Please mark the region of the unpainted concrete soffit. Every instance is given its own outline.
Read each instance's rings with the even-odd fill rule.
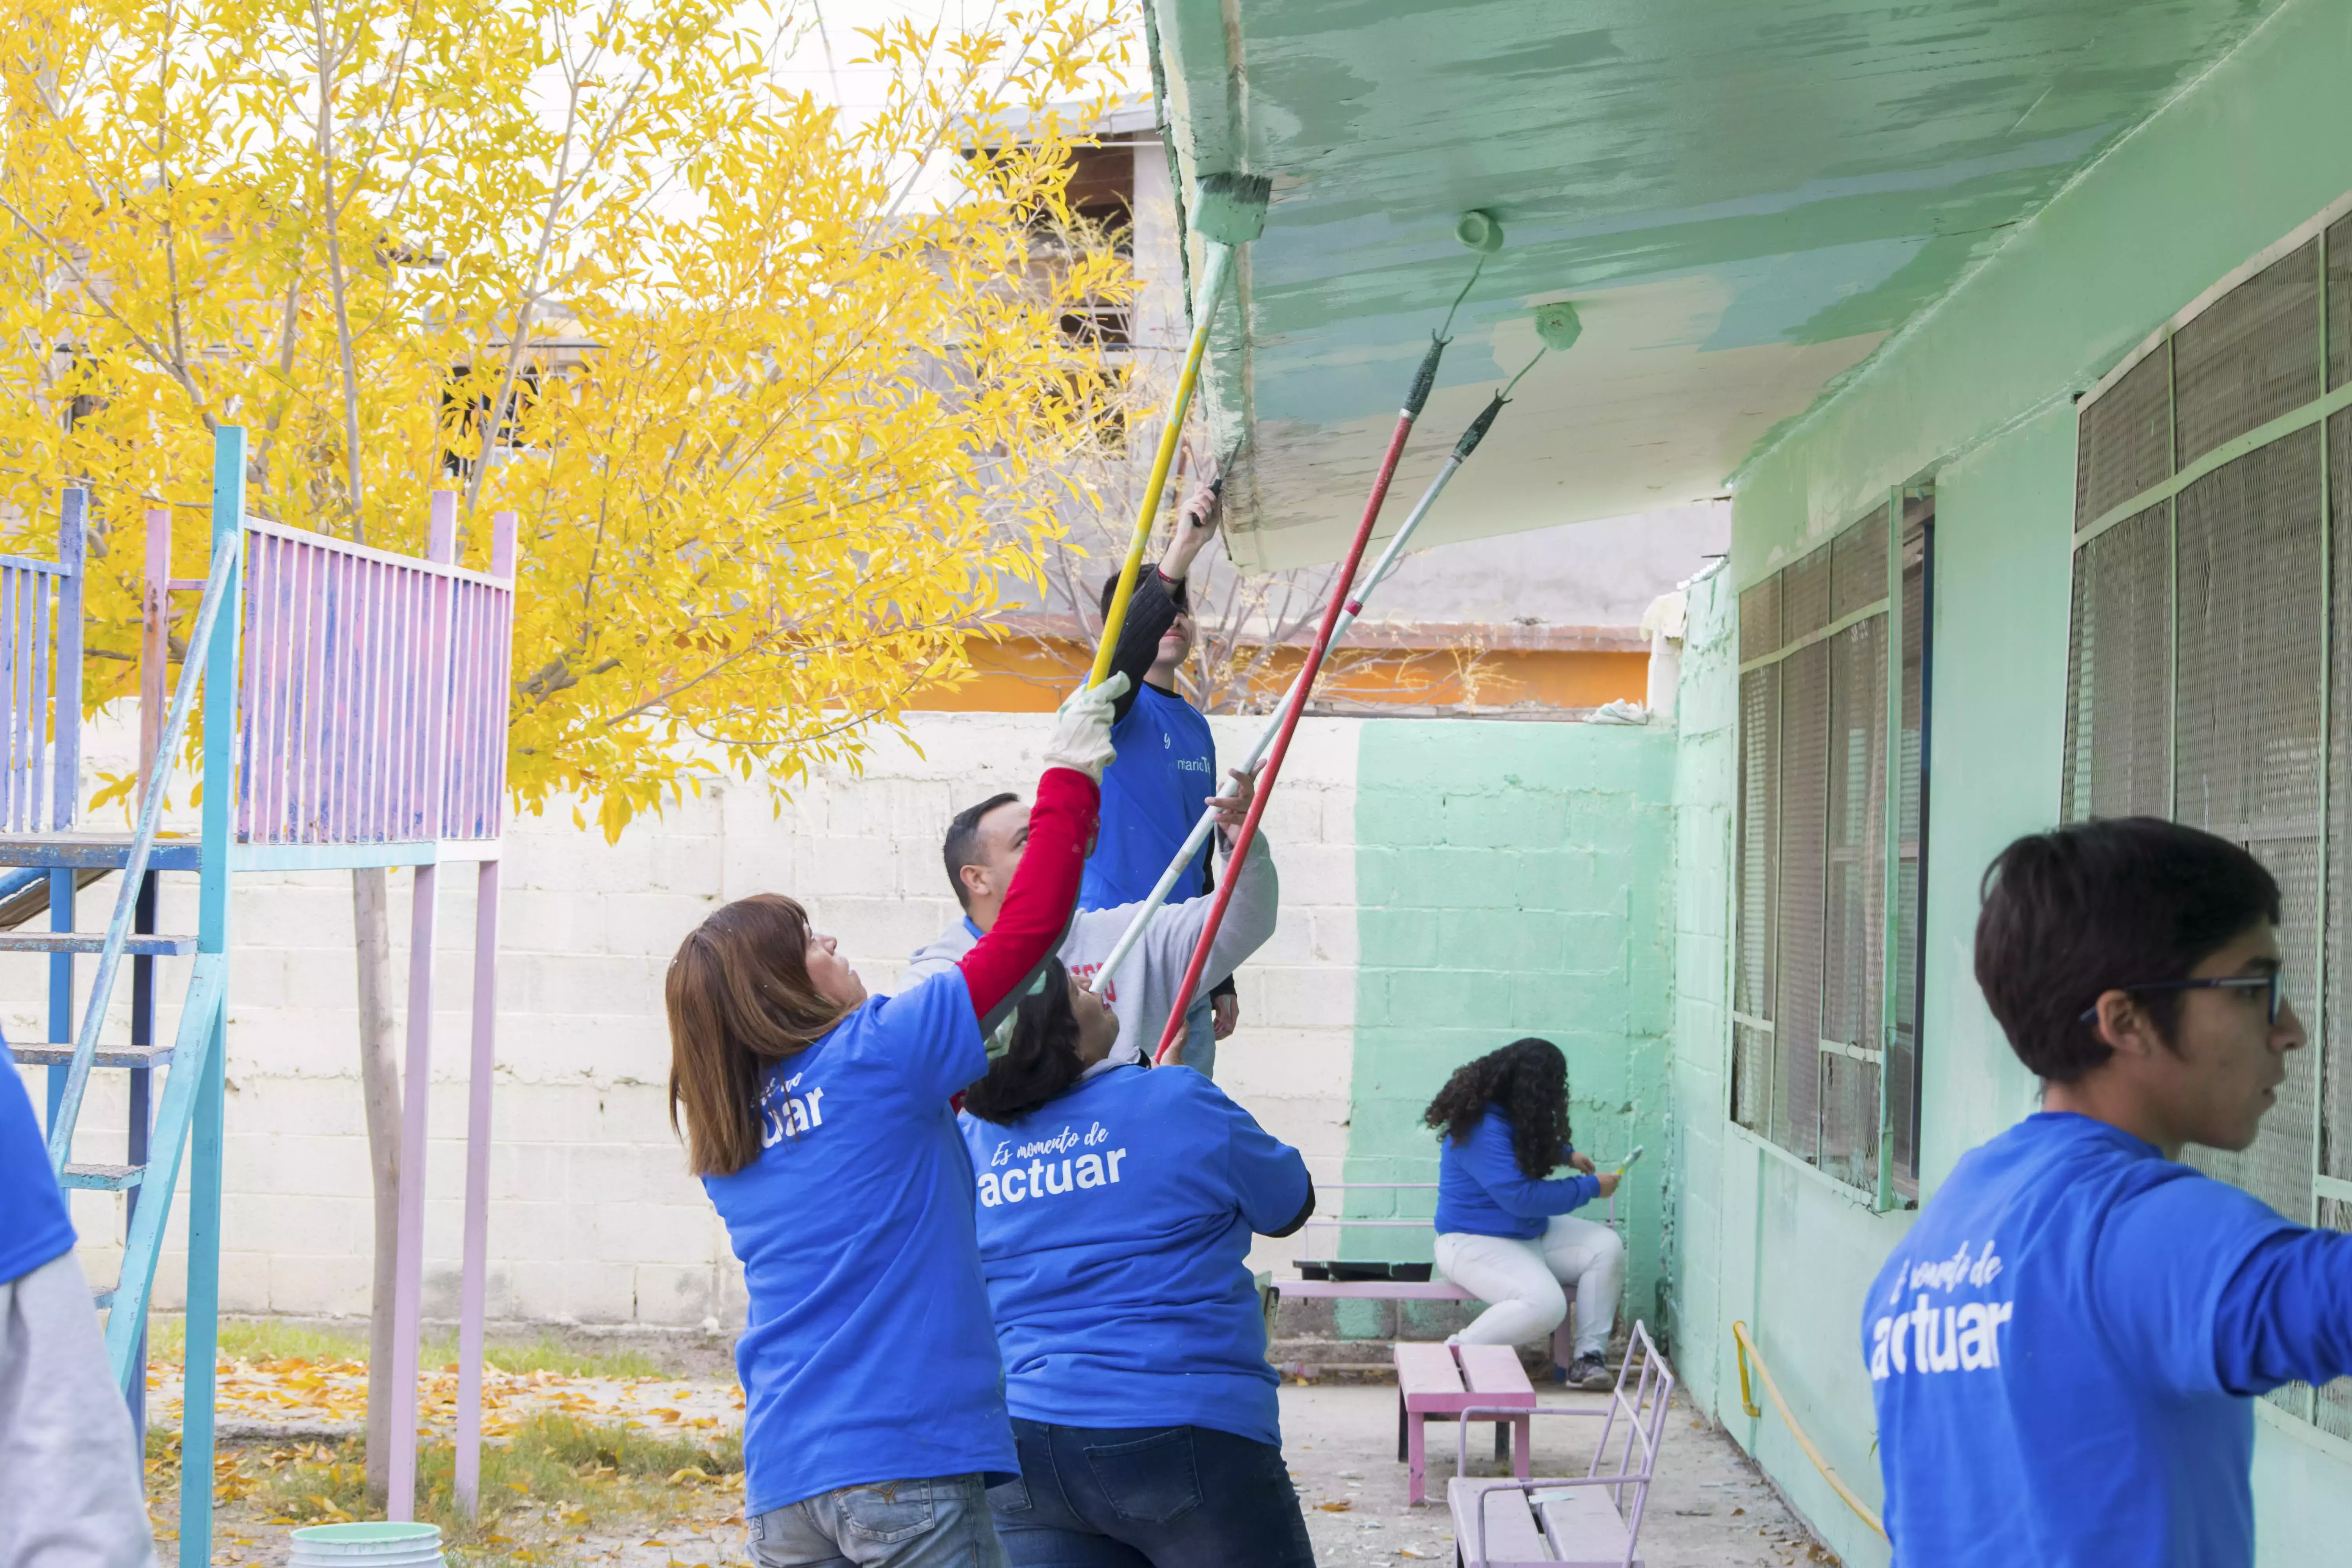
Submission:
[[[1213,342],[1202,410],[1221,446],[1249,437],[1228,488],[1235,556],[1255,569],[1328,560],[1343,552],[1413,365],[1474,259],[1452,237],[1463,209],[1495,212],[1508,234],[1462,310],[1442,375],[1385,514],[1392,528],[1487,395],[1536,351],[1532,307],[1571,299],[1585,326],[1576,349],[1538,365],[1424,528],[1425,543],[1634,513],[1720,493],[1727,475],[1775,427],[1799,416],[2109,144],[2247,34],[2278,0],[1980,0],[1974,4],[1843,4],[1832,0],[1475,0],[1451,5],[1349,0],[1150,0],[1155,63],[1187,191],[1201,173],[1241,169],[1275,181],[1265,236],[1248,249]]]

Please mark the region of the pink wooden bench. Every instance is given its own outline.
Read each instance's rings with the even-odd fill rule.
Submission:
[[[1433,1274],[1427,1279],[1261,1279],[1260,1285],[1269,1334],[1272,1339],[1280,1298],[1341,1300],[1474,1301],[1477,1299],[1457,1285]],[[1301,1232],[1319,1227],[1339,1230],[1353,1228],[1402,1229],[1429,1233],[1431,1222],[1423,1219],[1360,1218],[1319,1215],[1308,1220]],[[1436,1183],[1374,1183],[1318,1182],[1318,1194],[1361,1190],[1393,1193],[1435,1191]],[[1552,1337],[1555,1364],[1564,1369],[1573,1359],[1573,1308]],[[1616,1225],[1615,1198],[1608,1199],[1607,1224]],[[1302,1259],[1300,1264],[1318,1263],[1328,1268],[1334,1259]]]
[[[1462,1568],[1643,1568],[1636,1545],[1675,1378],[1638,1320],[1613,1392],[1603,1404],[1543,1406],[1516,1418],[1522,1429],[1531,1425],[1531,1415],[1601,1416],[1601,1431],[1585,1477],[1532,1481],[1522,1465],[1510,1481],[1476,1479],[1467,1477],[1466,1423],[1479,1415],[1502,1415],[1518,1407],[1508,1401],[1461,1406],[1455,1476],[1446,1489]]]
[[[1408,1464],[1409,1501],[1417,1506],[1425,1500],[1425,1454],[1423,1423],[1430,1416],[1460,1421],[1464,1411],[1475,1406],[1496,1419],[1497,1458],[1501,1457],[1507,1427],[1511,1436],[1514,1475],[1523,1479],[1529,1475],[1530,1435],[1528,1413],[1536,1407],[1535,1393],[1513,1347],[1497,1345],[1454,1345],[1427,1342],[1398,1342],[1391,1347],[1399,1390],[1399,1458]]]

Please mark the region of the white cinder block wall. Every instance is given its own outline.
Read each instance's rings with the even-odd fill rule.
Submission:
[[[516,1321],[733,1329],[744,1313],[739,1268],[667,1123],[662,973],[681,935],[721,901],[766,889],[802,898],[877,990],[887,990],[912,949],[957,918],[940,859],[940,838],[952,811],[1002,789],[1031,790],[1048,716],[921,714],[909,719],[911,742],[884,736],[861,770],[823,770],[776,816],[762,787],[728,779],[611,845],[572,824],[569,803],[512,823],[506,839],[489,1242],[491,1316]],[[365,1142],[355,1063],[355,987],[348,873],[241,877],[234,900],[223,1303],[229,1311],[352,1315],[366,1310],[372,1239]],[[1278,933],[1240,978],[1244,1024],[1221,1054],[1219,1079],[1276,1133],[1303,1149],[1319,1178],[1336,1179],[1345,1146],[1355,995],[1354,794],[1359,720],[1317,720],[1302,725],[1265,821],[1286,894]],[[427,1316],[455,1316],[475,888],[471,866],[444,868],[435,968],[436,1034],[427,1181]],[[0,956],[0,1025],[15,1041],[45,1032],[46,959]],[[103,1282],[119,1271],[120,1198],[75,1194],[85,1269]],[[121,1075],[100,1073],[84,1113],[79,1158],[121,1157]],[[414,875],[394,874],[394,995],[404,1006]],[[103,723],[89,736],[90,774],[125,769],[128,732]],[[166,877],[160,925],[194,930],[194,879]],[[159,963],[160,1029],[170,1029],[185,982],[185,960]],[[79,924],[102,928],[117,883],[110,879],[82,892]],[[1260,720],[1216,720],[1221,752],[1238,755]],[[178,1303],[184,1262],[173,1251],[159,1273],[158,1304]],[[1288,1241],[1262,1244],[1261,1267],[1297,1251]],[[37,1105],[42,1074],[26,1069]]]

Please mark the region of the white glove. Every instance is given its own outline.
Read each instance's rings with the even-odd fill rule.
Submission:
[[[1066,767],[1082,773],[1099,785],[1104,769],[1115,760],[1116,753],[1109,741],[1116,700],[1129,689],[1125,672],[1115,672],[1100,685],[1080,689],[1059,708],[1055,731],[1042,758],[1047,767]]]

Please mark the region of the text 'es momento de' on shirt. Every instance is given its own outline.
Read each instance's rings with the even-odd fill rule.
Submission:
[[[1126,1066],[1096,1077],[1008,1126],[961,1117],[973,1166],[981,1250],[1013,1414],[1026,1419],[1082,1427],[1202,1426],[1277,1445],[1276,1374],[1266,1361],[1263,1308],[1245,1260],[1254,1233],[1277,1233],[1298,1219],[1313,1190],[1301,1155],[1272,1137],[1210,1080],[1189,1069]]]

